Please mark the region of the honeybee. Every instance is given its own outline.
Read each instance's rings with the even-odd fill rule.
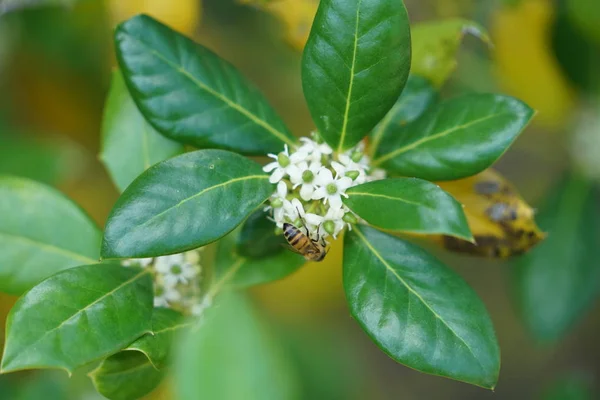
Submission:
[[[284,223],[283,227],[284,231],[284,237],[293,251],[303,256],[308,261],[320,262],[326,257],[327,252],[325,243],[319,240],[319,237],[315,240],[311,238],[306,234],[305,234],[297,227],[289,223]]]

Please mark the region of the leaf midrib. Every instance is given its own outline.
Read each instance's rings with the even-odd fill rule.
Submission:
[[[199,192],[189,197],[182,200],[175,205],[170,207],[155,215],[149,219],[142,223],[137,226],[134,230],[141,228],[148,224],[154,220],[173,210],[190,201],[204,194],[220,187],[226,186],[235,182],[253,179],[269,179],[269,176],[265,175],[250,175],[247,176],[231,179],[227,181],[205,188]]]
[[[274,136],[283,142],[291,146],[295,146],[295,142],[286,135],[261,118],[240,105],[214,90],[195,77],[182,67],[183,66],[173,62],[154,49],[144,42],[130,34],[122,31],[124,34],[144,47],[152,54],[156,56],[160,60],[191,81],[198,87],[223,102],[229,107],[237,111],[249,119],[257,125],[261,126]]]
[[[0,232],[0,236],[3,236],[13,240],[25,243],[31,246],[40,248],[44,251],[61,255],[62,256],[70,258],[74,260],[89,264],[97,263],[98,260],[90,258],[82,254],[53,245],[35,240],[24,236],[12,234],[13,233]]]
[[[421,207],[428,208],[434,210],[436,210],[423,203],[419,203],[410,201],[399,197],[395,197],[382,194],[377,194],[365,192],[358,192],[348,191],[347,193],[350,197],[354,196],[375,197],[383,198],[395,201],[397,201],[416,206]]]
[[[344,116],[343,121],[342,130],[340,140],[337,151],[341,153],[343,149],[344,144],[347,131],[348,117],[351,101],[353,86],[355,75],[354,73],[356,61],[357,48],[358,40],[359,16],[362,0],[359,0],[357,6],[355,21],[354,41],[353,48],[352,60],[350,72],[350,79],[346,101]]]
[[[57,326],[47,331],[41,336],[33,342],[27,345],[28,348],[34,346],[45,338],[50,334],[56,331],[74,318],[90,308],[91,307],[109,296],[113,295],[115,293],[133,282],[137,281],[142,275],[150,274],[150,270],[144,270],[124,282],[123,282],[113,289],[99,297],[64,320]],[[5,359],[5,353],[2,359],[2,365],[4,365]],[[65,368],[66,370],[70,372],[69,368]],[[5,350],[9,347],[5,345]],[[1,372],[5,372],[4,370]]]
[[[409,285],[385,260],[381,255],[371,244],[362,233],[358,227],[356,227],[355,232],[368,248],[380,261],[386,268],[390,272],[405,286],[408,291],[418,298],[435,317],[441,321],[444,326],[458,339],[464,344],[478,364],[484,374],[485,370],[480,360],[475,355],[475,354],[471,348],[462,337],[457,334],[445,321],[425,300],[422,296]]]
[[[392,158],[394,158],[400,155],[424,144],[428,142],[436,140],[449,135],[457,131],[458,130],[465,129],[473,125],[478,124],[490,119],[506,115],[512,115],[507,112],[501,112],[503,113],[492,114],[469,122],[465,124],[454,126],[453,127],[431,135],[428,135],[405,146],[397,149],[380,157],[372,162],[372,166],[377,166],[386,161]]]

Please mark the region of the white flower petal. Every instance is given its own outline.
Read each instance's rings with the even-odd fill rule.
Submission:
[[[336,171],[336,175],[339,177],[343,177],[346,173],[346,168],[341,164],[335,161],[332,161],[331,164],[335,171]]]
[[[330,207],[335,208],[341,208],[342,204],[341,196],[338,194],[334,194],[336,195],[330,195],[329,198]]]
[[[264,166],[263,169],[264,172],[269,173],[275,169],[279,167],[279,166],[278,162],[273,162]]]
[[[317,188],[314,192],[311,199],[316,200],[321,199],[326,197],[327,196],[327,192],[325,187],[324,186]]]
[[[304,217],[307,223],[308,224],[317,226],[321,224],[324,220],[325,219],[321,216],[311,213],[306,213]]]
[[[312,196],[314,192],[314,186],[310,184],[303,184],[300,190],[300,196],[303,200],[307,201],[311,200]]]
[[[285,198],[287,195],[287,186],[285,182],[281,181],[277,184],[277,196],[282,199],[286,199]]]
[[[282,168],[278,168],[274,170],[269,179],[270,182],[274,184],[275,183],[279,182],[284,177],[285,173],[285,172]]]
[[[352,187],[352,179],[348,177],[344,177],[336,181],[336,185],[337,185],[339,191],[344,191],[350,187],[351,185]]]
[[[319,171],[317,175],[314,180],[314,183],[317,185],[325,186],[333,182],[334,181],[333,176],[330,170],[323,167]]]
[[[297,166],[293,164],[292,164],[286,168],[286,171],[290,178],[290,181],[294,184],[298,184],[302,182],[302,178],[303,170]],[[302,163],[305,164],[307,163]]]

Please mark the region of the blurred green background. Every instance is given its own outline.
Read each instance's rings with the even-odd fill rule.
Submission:
[[[502,351],[501,377],[495,392],[419,373],[393,362],[375,346],[348,315],[341,284],[341,250],[335,246],[324,263],[309,264],[288,279],[253,290],[252,297],[298,376],[302,399],[599,399],[600,355],[600,315],[595,299],[600,289],[600,239],[598,226],[591,224],[560,225],[555,218],[583,221],[600,210],[600,196],[584,207],[565,201],[547,207],[541,228],[563,227],[551,233],[554,256],[535,255],[539,272],[531,278],[548,308],[519,313],[519,285],[511,285],[512,278],[526,260],[497,261],[438,252],[438,256],[457,269],[483,299],[493,319]],[[146,12],[199,41],[233,63],[262,90],[296,135],[306,135],[313,127],[301,90],[299,39],[310,26],[311,1],[283,0],[269,13],[257,7],[228,0],[129,0],[54,0],[0,14],[0,172],[28,177],[56,186],[88,211],[101,227],[118,194],[98,158],[103,105],[114,63],[111,31],[117,23],[137,13]],[[468,91],[499,91],[519,97],[539,111],[535,120],[496,167],[519,188],[524,198],[537,208],[552,193],[564,193],[554,187],[567,174],[576,173],[591,185],[600,174],[600,6],[596,0],[486,0],[405,0],[412,22],[459,16],[479,22],[488,29],[496,47],[490,52],[475,39],[467,37],[460,51],[457,71],[443,89],[447,95]],[[0,399],[98,399],[83,372],[69,379],[61,372],[26,372],[0,376]],[[539,341],[526,322],[531,315],[549,315],[563,303],[563,293],[586,291],[584,300],[576,299],[577,307],[558,339]],[[539,278],[547,268],[556,279],[580,281],[562,291],[552,287],[552,279]],[[16,298],[0,294],[0,318],[2,322]],[[171,399],[169,383],[147,398]],[[20,1],[0,1],[0,11]],[[3,322],[0,327],[0,345],[4,337]]]

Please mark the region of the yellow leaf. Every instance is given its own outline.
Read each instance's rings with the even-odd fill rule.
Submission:
[[[297,50],[302,50],[308,38],[313,20],[317,10],[319,2],[318,0],[274,0],[270,1],[262,0],[238,0],[240,3],[252,5],[272,15],[276,18],[284,25],[286,41]]]
[[[161,0],[109,0],[109,6],[114,24],[119,23],[137,14],[144,13],[154,17],[180,32],[189,35],[193,34],[201,17],[201,0],[173,0],[169,1]]]
[[[505,6],[500,8],[492,15],[490,31],[495,44],[497,72],[501,83],[508,92],[526,102],[540,113],[536,117],[536,123],[546,127],[555,129],[566,123],[575,101],[575,94],[562,73],[551,48],[551,25],[553,21],[553,2],[549,0],[522,0],[515,6]]]
[[[450,237],[443,237],[439,238],[443,246],[450,250],[488,257],[503,258],[523,253],[531,248],[545,237],[536,224],[534,218],[534,211],[522,198],[510,182],[493,170],[489,169],[472,177],[455,181],[440,182],[439,185],[464,205],[468,222],[476,242],[476,244]]]
[[[412,52],[411,73],[425,77],[438,87],[444,83],[455,69],[457,64],[456,54],[465,34],[469,33],[479,38],[485,43],[492,45],[484,28],[475,22],[457,18],[416,24],[411,28],[412,44]]]

